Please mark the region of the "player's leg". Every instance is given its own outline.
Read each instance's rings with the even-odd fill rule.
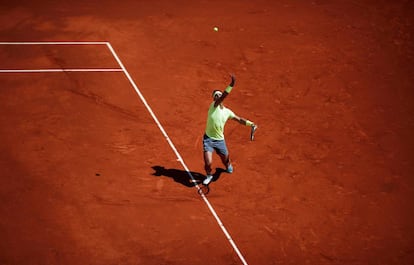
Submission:
[[[226,168],[226,170],[228,173],[232,173],[233,172],[233,168],[229,157],[229,154],[225,155],[223,154],[219,154],[220,157],[223,164]]]
[[[205,171],[207,175],[211,175],[212,169],[212,152],[206,151],[204,153],[204,165]]]
[[[227,148],[225,140],[224,140],[217,143],[216,142],[215,149],[220,157],[223,164],[226,168],[226,170],[228,173],[232,173],[233,172],[233,168],[231,164],[229,156],[229,152]]]
[[[213,179],[212,170],[212,155],[214,150],[213,143],[212,139],[211,139],[205,135],[204,134],[203,141],[203,147],[204,155],[203,153],[204,162],[204,166],[206,173],[206,178],[203,182],[204,185],[208,185],[212,180]]]
[[[206,151],[204,153],[204,160],[206,175],[206,179],[204,179],[203,183],[204,185],[208,185],[213,179],[213,175],[211,174],[212,170],[211,166],[212,164],[212,152]]]

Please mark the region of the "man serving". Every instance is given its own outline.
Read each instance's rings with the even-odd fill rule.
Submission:
[[[206,128],[203,138],[204,164],[205,163],[206,178],[203,182],[204,185],[208,185],[213,179],[212,170],[212,157],[213,151],[217,152],[226,168],[226,172],[231,173],[233,172],[233,167],[230,160],[229,155],[224,136],[224,127],[228,119],[234,120],[243,125],[251,127],[251,140],[253,140],[253,136],[257,126],[253,122],[235,115],[233,111],[223,105],[224,99],[229,95],[235,84],[235,77],[231,74],[231,82],[223,92],[219,90],[214,90],[212,94],[213,100],[209,107]]]

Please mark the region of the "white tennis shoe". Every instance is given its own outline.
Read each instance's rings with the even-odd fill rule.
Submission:
[[[203,185],[207,185],[212,181],[213,177],[213,175],[207,175],[206,179],[203,181]]]

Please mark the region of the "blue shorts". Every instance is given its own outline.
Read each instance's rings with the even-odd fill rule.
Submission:
[[[214,150],[219,154],[221,154],[227,156],[228,154],[228,150],[226,146],[225,140],[215,140],[210,138],[205,134],[203,138],[203,148],[204,152],[213,152]]]

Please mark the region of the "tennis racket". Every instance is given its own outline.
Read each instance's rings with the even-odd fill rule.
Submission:
[[[253,125],[251,128],[250,136],[250,140],[253,141],[254,139],[254,135],[258,127],[257,125]]]

